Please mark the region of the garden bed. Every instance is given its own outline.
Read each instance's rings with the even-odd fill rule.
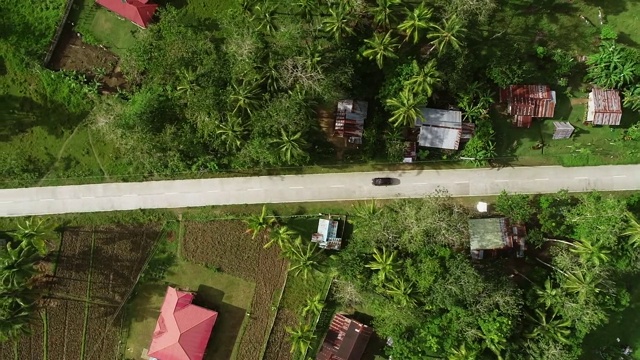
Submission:
[[[264,344],[270,332],[270,321],[273,312],[272,305],[274,296],[285,284],[287,264],[279,255],[279,251],[276,246],[269,249],[263,249],[264,239],[265,234],[261,234],[254,240],[246,232],[246,225],[240,221],[213,221],[208,223],[191,222],[186,224],[182,250],[183,257],[191,262],[215,267],[223,272],[256,283],[248,322],[238,348],[237,355],[237,360],[251,360],[258,359]]]

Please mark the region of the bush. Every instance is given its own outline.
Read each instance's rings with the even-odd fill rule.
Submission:
[[[524,223],[531,219],[534,212],[534,209],[531,204],[530,197],[524,194],[508,194],[504,189],[498,197],[495,205],[497,211],[504,215],[509,217],[514,223]]]

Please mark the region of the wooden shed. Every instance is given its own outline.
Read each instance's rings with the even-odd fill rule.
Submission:
[[[586,123],[597,125],[620,125],[622,114],[621,100],[618,90],[609,90],[594,88],[589,95]]]

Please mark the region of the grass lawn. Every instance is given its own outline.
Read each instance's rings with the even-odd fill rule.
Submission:
[[[233,358],[235,344],[242,336],[241,332],[247,311],[250,307],[256,285],[241,279],[217,272],[199,265],[179,261],[170,271],[165,280],[168,284],[198,292],[194,303],[218,311],[218,317],[208,345],[206,359],[228,359]],[[128,311],[131,316],[131,323],[127,340],[126,353],[126,358],[139,358],[143,349],[148,349],[166,289],[166,284],[150,283],[138,286],[137,295],[130,304]]]
[[[127,49],[135,45],[136,38],[142,30],[134,24],[129,21],[124,19],[102,7],[95,4],[94,0],[84,0],[77,4],[70,16],[76,22],[76,30],[82,34],[87,42],[100,44],[105,46],[121,57]]]

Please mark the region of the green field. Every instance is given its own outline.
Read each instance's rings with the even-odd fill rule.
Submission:
[[[196,303],[218,312],[218,318],[214,327],[207,351],[207,359],[226,359],[231,358],[235,344],[241,337],[240,332],[247,312],[250,308],[255,285],[244,280],[211,270],[201,266],[180,261],[172,267],[167,276],[164,283],[149,283],[143,284],[136,289],[137,295],[129,305],[128,313],[132,315],[127,342],[126,353],[127,358],[139,358],[143,349],[148,349],[166,290],[166,284],[175,286],[197,292]]]

